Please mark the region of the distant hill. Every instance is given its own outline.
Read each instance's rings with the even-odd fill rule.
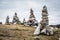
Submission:
[[[58,25],[51,25],[49,26],[60,28],[60,24],[56,24]]]
[[[0,40],[34,40],[34,34],[33,36],[34,31],[36,28],[31,27],[27,27],[23,25],[0,25]],[[60,36],[60,28],[58,31],[57,30],[53,36],[40,35],[39,38],[42,40],[58,40],[58,39]]]

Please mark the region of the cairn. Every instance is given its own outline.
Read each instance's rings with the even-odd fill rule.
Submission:
[[[45,6],[43,6],[42,15],[42,20],[36,29],[34,33],[34,35],[38,35],[39,37],[39,34],[42,34],[40,33],[48,35],[53,35],[54,34],[53,30],[54,28],[49,26],[48,16],[47,7]]]
[[[47,7],[45,6],[43,6],[42,15],[42,19],[40,23],[41,23],[42,28],[46,27],[49,23],[48,16]]]
[[[9,16],[7,16],[5,24],[7,25],[11,24],[9,22]]]
[[[29,26],[35,26],[35,22],[37,22],[37,19],[36,21],[35,17],[33,13],[33,11],[34,10],[30,9],[30,16],[28,22],[27,22]]]
[[[17,17],[17,13],[15,11],[15,15],[13,17],[12,24],[17,23],[15,24],[20,24],[19,18]]]

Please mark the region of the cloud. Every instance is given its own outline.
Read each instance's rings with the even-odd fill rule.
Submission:
[[[59,15],[60,11],[59,7],[60,9],[59,3],[60,5],[60,0],[47,0],[44,2],[44,0],[0,0],[0,21],[5,22],[6,16],[9,15],[10,19],[11,22],[13,17],[13,16],[16,11],[20,20],[23,20],[24,17],[27,21],[29,18],[30,12],[30,8],[32,8],[34,12],[34,14],[37,20],[40,21],[41,20],[41,16],[42,10],[44,4],[45,2],[46,3],[48,11],[49,17],[49,24],[56,24],[60,23],[59,19],[60,21],[60,13]]]

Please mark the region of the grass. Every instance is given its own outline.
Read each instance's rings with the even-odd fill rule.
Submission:
[[[34,40],[34,35],[33,35],[35,28],[31,27],[27,26],[29,27],[27,27],[23,25],[19,25],[16,24],[12,25],[0,25],[0,39],[3,40]],[[53,36],[41,35],[39,35],[39,39],[44,40],[58,40],[58,39],[60,36],[60,29],[58,29],[58,32],[57,30]],[[2,35],[2,36],[1,37],[1,35]]]

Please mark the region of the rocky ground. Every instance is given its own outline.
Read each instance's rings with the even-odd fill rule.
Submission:
[[[0,25],[0,40],[34,40],[34,35],[33,35],[35,28],[31,27],[27,27],[22,25]],[[40,40],[58,40],[58,39],[60,36],[60,30],[58,28],[58,32],[57,30],[53,36],[41,35],[39,36]]]

